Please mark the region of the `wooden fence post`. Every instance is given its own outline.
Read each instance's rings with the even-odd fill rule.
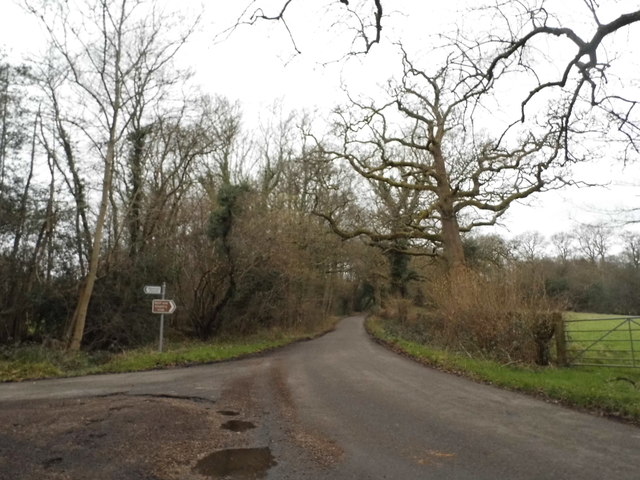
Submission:
[[[555,323],[556,354],[557,356],[556,360],[558,365],[563,366],[567,366],[568,364],[566,343],[565,324],[562,313],[558,313]]]

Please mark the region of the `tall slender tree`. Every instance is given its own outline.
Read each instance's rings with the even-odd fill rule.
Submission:
[[[102,178],[98,187],[99,196],[97,213],[90,232],[90,242],[87,269],[80,286],[76,307],[68,329],[68,349],[79,350],[82,341],[88,309],[97,276],[105,228],[110,206],[114,169],[125,133],[133,120],[137,118],[156,94],[172,61],[191,33],[193,29],[190,25],[177,27],[178,19],[162,12],[155,2],[146,2],[142,0],[88,0],[43,2],[27,1],[28,9],[38,17],[48,33],[50,44],[50,54],[55,57],[62,81],[56,85],[61,103],[58,118],[62,129],[75,132],[84,139],[74,145],[64,141],[65,148],[78,148],[83,144],[89,145],[82,157],[96,155]]]

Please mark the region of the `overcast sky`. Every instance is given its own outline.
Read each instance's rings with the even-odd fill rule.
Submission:
[[[341,85],[358,94],[375,96],[390,76],[397,72],[399,57],[394,41],[402,40],[411,51],[427,60],[436,54],[429,51],[438,33],[451,31],[455,25],[465,31],[486,27],[491,20],[488,16],[480,23],[465,12],[476,1],[452,0],[445,2],[430,2],[403,0],[388,1],[390,17],[385,19],[383,43],[374,47],[368,55],[344,59],[343,55],[350,49],[351,34],[335,0],[302,0],[293,3],[287,18],[296,47],[302,52],[297,55],[289,34],[282,25],[267,23],[240,27],[226,36],[216,36],[232,25],[248,2],[237,0],[233,2],[215,0],[204,2],[205,13],[200,30],[193,39],[182,61],[194,69],[196,81],[204,91],[221,94],[243,103],[247,125],[256,124],[259,118],[268,118],[275,102],[282,102],[285,108],[316,110],[321,117],[326,116],[334,105],[345,100]],[[569,229],[577,222],[596,222],[623,218],[614,211],[640,206],[640,168],[636,165],[623,165],[605,153],[598,164],[575,168],[576,177],[590,182],[608,184],[603,187],[587,189],[571,189],[543,194],[528,200],[526,205],[514,206],[502,221],[508,229],[500,232],[516,234],[529,230],[538,230],[546,234]],[[13,60],[34,52],[41,46],[37,23],[23,13],[13,0],[0,0],[0,44]],[[617,7],[609,15],[637,8],[637,2],[610,2]],[[550,4],[561,5],[568,9],[581,7],[581,1],[552,0]],[[180,6],[192,9],[200,8],[200,0],[180,0]],[[631,46],[635,38],[628,35],[617,38],[618,44]],[[630,65],[631,76],[637,77],[637,71]],[[581,28],[577,19],[574,26]]]

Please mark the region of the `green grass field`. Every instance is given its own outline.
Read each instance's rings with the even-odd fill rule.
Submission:
[[[640,366],[640,319],[636,318],[613,315],[567,312],[565,316],[565,327],[568,341],[567,348],[570,363],[575,364],[613,365]]]

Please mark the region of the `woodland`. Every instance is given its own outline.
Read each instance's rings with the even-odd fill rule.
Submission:
[[[48,33],[48,52],[36,60],[16,62],[0,56],[0,345],[48,342],[65,349],[118,350],[148,343],[158,334],[144,285],[167,283],[167,294],[178,306],[168,328],[187,337],[210,339],[225,333],[244,335],[263,329],[305,328],[328,316],[367,310],[405,318],[416,307],[421,313],[410,321],[423,323],[448,344],[471,344],[485,351],[533,362],[539,344],[550,340],[555,313],[568,310],[640,315],[640,236],[603,224],[568,226],[567,231],[546,238],[535,231],[508,240],[489,230],[515,202],[575,183],[570,169],[615,144],[615,162],[635,162],[638,154],[637,77],[615,70],[625,59],[613,51],[613,40],[638,28],[640,10],[623,11],[602,19],[600,6],[592,0],[579,2],[588,22],[576,29],[547,2],[496,2],[479,11],[492,13],[496,25],[479,33],[451,32],[428,59],[397,44],[402,70],[376,99],[349,96],[326,120],[305,112],[274,108],[274,116],[257,127],[247,127],[240,102],[192,88],[189,71],[178,68],[177,60],[200,20],[168,13],[151,0],[87,0],[80,11],[70,2],[28,0],[24,5]],[[388,2],[381,0],[327,2],[353,35],[346,57],[367,55],[383,41]],[[253,1],[227,34],[268,21],[288,31],[294,53],[298,47],[287,14],[299,2],[288,0],[270,12]],[[558,41],[568,53],[558,60],[543,49]],[[497,100],[506,88],[516,97],[509,105]]]

